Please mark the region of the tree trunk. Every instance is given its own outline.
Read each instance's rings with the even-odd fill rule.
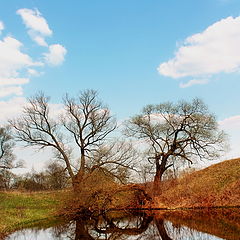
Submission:
[[[155,196],[161,194],[162,190],[161,188],[162,182],[162,177],[166,169],[167,160],[168,158],[168,154],[164,155],[160,158],[159,156],[156,156],[156,173],[154,178],[153,187],[153,193]],[[160,162],[162,163],[159,163]]]
[[[83,174],[80,170],[74,177],[72,183],[74,192],[80,192],[82,188],[83,180]]]
[[[156,166],[156,173],[154,178],[153,187],[153,192],[154,196],[161,194],[162,191],[161,187],[162,183],[162,178],[165,168],[165,166],[162,161],[160,166],[158,163]]]
[[[84,149],[81,149],[81,160],[80,167],[80,171],[84,172],[86,160],[85,157],[85,153]]]
[[[160,168],[156,170],[156,173],[154,177],[153,188],[153,195],[155,196],[161,194],[161,186],[162,180],[163,170],[162,172],[161,168]]]
[[[81,191],[84,177],[85,173],[85,159],[84,150],[81,150],[81,159],[80,168],[77,174],[74,176],[73,181],[73,186],[74,192],[78,192]]]

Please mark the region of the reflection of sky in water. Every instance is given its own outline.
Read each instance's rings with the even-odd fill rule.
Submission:
[[[54,240],[75,239],[74,235],[75,224],[71,224],[69,228],[69,232],[62,232],[57,234],[56,228],[52,227],[45,230],[31,229],[27,229],[16,232],[10,235],[6,240]],[[164,226],[170,238],[174,240],[220,240],[222,239],[208,234],[199,232],[183,226],[183,227],[174,228],[170,222],[165,222]],[[93,229],[89,230],[89,234],[96,239],[109,239],[130,240],[134,240],[161,239],[158,230],[154,224],[155,223],[151,223],[146,231],[140,234],[135,236],[131,236],[123,234],[115,233],[110,236],[110,234],[97,234]]]
[[[184,226],[180,226],[182,227],[178,229],[173,227],[171,222],[166,222],[165,227],[166,225],[166,229],[170,237],[175,240],[175,239],[180,240],[222,240],[222,238],[217,238],[219,237],[214,236],[194,230]]]
[[[33,230],[29,229],[16,232],[11,235],[6,239],[8,240],[31,240],[41,240],[54,239],[52,235],[52,231],[50,227],[49,229],[43,230]]]

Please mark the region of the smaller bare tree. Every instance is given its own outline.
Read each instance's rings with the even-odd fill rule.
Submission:
[[[210,113],[206,105],[199,99],[195,99],[191,102],[181,101],[176,104],[170,103],[166,103],[155,105],[148,105],[143,109],[142,113],[131,118],[126,124],[125,133],[129,136],[144,140],[148,147],[148,160],[155,166],[154,189],[157,194],[163,175],[167,169],[173,167],[174,162],[185,161],[192,165],[194,160],[211,159],[218,157],[220,153],[224,150],[225,136],[224,132],[219,130],[215,116]]]

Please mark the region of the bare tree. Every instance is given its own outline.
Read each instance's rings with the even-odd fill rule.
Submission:
[[[1,191],[2,189],[9,190],[12,186],[13,188],[13,184],[16,178],[16,175],[12,173],[9,169],[3,168],[4,169],[0,169],[0,187]]]
[[[24,108],[22,116],[15,120],[9,121],[15,130],[16,139],[19,141],[23,141],[27,146],[36,146],[42,149],[50,147],[54,149],[58,158],[64,161],[69,175],[72,180],[73,186],[77,188],[82,181],[88,169],[87,164],[93,152],[98,150],[105,142],[107,137],[116,127],[115,119],[111,116],[108,108],[104,106],[97,96],[97,92],[92,90],[86,90],[78,95],[76,98],[70,98],[67,94],[64,100],[64,113],[58,118],[53,118],[50,111],[49,98],[42,93],[36,95],[29,99],[28,105]],[[79,166],[76,170],[73,166],[73,150],[78,149],[79,162]]]
[[[218,130],[218,125],[214,115],[210,113],[206,105],[199,99],[195,99],[191,102],[181,101],[176,104],[170,103],[165,103],[157,105],[147,105],[139,115],[132,117],[127,123],[125,133],[129,136],[144,140],[148,147],[149,161],[155,165],[155,170],[154,185],[155,193],[159,188],[160,182],[165,171],[174,165],[174,162],[185,161],[192,165],[194,160],[207,159],[212,159],[217,157],[220,152],[224,150],[225,135],[222,131]]]
[[[76,144],[79,149],[80,157],[80,167],[77,173],[76,178],[77,181],[81,181],[86,171],[86,159],[90,153],[97,150],[105,142],[108,135],[115,130],[116,126],[115,119],[111,116],[108,108],[102,104],[102,102],[97,99],[97,92],[93,90],[86,90],[80,94],[77,98],[70,98],[67,94],[64,100],[65,109],[66,113],[62,118],[62,123],[65,128],[70,132]]]
[[[69,177],[67,173],[65,168],[59,163],[56,161],[55,161],[47,164],[45,173],[47,180],[47,184],[49,189],[61,189],[66,188],[68,183]]]
[[[10,169],[14,167],[13,162],[15,158],[13,151],[14,144],[13,139],[11,135],[9,126],[5,127],[1,127],[0,130],[0,168],[3,169]]]

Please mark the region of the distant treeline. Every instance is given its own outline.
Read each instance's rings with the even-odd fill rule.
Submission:
[[[0,190],[19,190],[34,191],[53,190],[57,190],[62,189],[68,187],[71,183],[68,175],[64,168],[59,163],[53,162],[49,164],[45,167],[47,168],[40,172],[37,172],[33,170],[30,172],[23,175],[17,175],[6,169],[2,169],[0,172]]]

